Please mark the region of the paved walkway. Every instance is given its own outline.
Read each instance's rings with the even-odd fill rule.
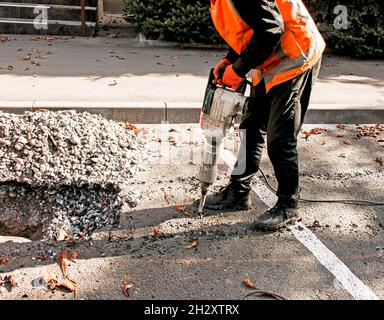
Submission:
[[[113,117],[129,117],[128,108],[137,122],[156,122],[159,118],[148,119],[154,111],[163,113],[165,102],[169,108],[178,110],[175,122],[188,122],[188,118],[195,117],[202,101],[208,71],[225,53],[217,50],[182,50],[175,48],[153,47],[139,47],[137,41],[120,38],[99,37],[95,38],[78,38],[60,37],[53,40],[39,39],[35,36],[10,36],[10,41],[0,42],[0,85],[2,89],[0,105],[5,111],[15,107],[18,111],[34,108],[74,108],[97,109]],[[354,113],[362,116],[362,120],[376,119],[368,117],[373,114],[382,116],[384,111],[384,61],[360,61],[341,57],[325,56],[320,77],[313,94],[311,108],[320,116],[337,109],[348,121],[348,115]]]

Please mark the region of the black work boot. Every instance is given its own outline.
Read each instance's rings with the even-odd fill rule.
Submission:
[[[292,208],[286,207],[276,204],[275,206],[264,213],[255,220],[255,226],[263,229],[274,230],[284,227],[288,224],[297,221],[302,220],[298,213],[298,208]]]
[[[205,206],[206,208],[214,210],[223,210],[227,209],[242,210],[247,210],[252,208],[252,204],[250,196],[251,186],[250,188],[251,177],[246,179],[231,179],[228,185],[224,187],[218,192],[208,195],[206,199]]]

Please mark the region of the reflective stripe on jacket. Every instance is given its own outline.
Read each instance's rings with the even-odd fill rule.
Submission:
[[[251,0],[255,13],[247,11],[247,0],[211,0],[211,6],[210,11],[214,25],[221,36],[246,64],[250,53],[245,54],[253,39],[263,36],[266,32],[275,33],[280,32],[277,42],[271,42],[265,41],[265,46],[259,38],[258,50],[251,55],[255,55],[268,49],[266,59],[261,61],[258,65],[252,66],[255,70],[253,80],[254,86],[264,79],[267,91],[274,86],[291,79],[313,67],[320,58],[325,48],[325,43],[306,7],[301,0],[278,0],[274,1],[264,0]],[[242,16],[236,5],[245,7],[247,19]],[[271,28],[268,30],[258,30],[261,28]],[[263,9],[256,10],[258,5]],[[275,47],[263,48],[273,45]],[[251,20],[255,20],[254,25]]]

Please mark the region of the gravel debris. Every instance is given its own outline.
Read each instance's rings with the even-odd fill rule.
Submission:
[[[144,144],[136,133],[124,128],[122,123],[109,120],[97,115],[72,111],[37,111],[19,115],[0,112],[0,233],[21,233],[25,235],[41,229],[43,239],[61,239],[67,236],[79,236],[90,235],[96,230],[106,225],[113,225],[117,223],[122,205],[126,203],[130,207],[136,206],[141,196],[134,188],[122,197],[120,193],[122,184],[128,185],[138,172],[144,170]],[[5,223],[24,216],[25,225],[17,226]]]

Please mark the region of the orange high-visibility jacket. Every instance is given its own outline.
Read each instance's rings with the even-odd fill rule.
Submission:
[[[278,0],[274,1],[266,0],[211,0],[211,6],[210,11],[214,25],[221,36],[238,55],[238,61],[234,62],[234,68],[241,63],[244,70],[244,64],[248,66],[245,73],[251,69],[255,69],[253,80],[254,86],[264,79],[267,92],[274,86],[289,80],[304,72],[316,64],[324,51],[325,43],[306,7],[301,0]],[[253,62],[258,61],[256,66],[246,62],[251,59],[254,55]],[[257,60],[258,53],[265,56],[261,62]],[[242,4],[245,8],[242,13],[238,10]],[[275,37],[264,37],[267,33]],[[247,5],[257,9],[247,9]],[[252,45],[254,46],[253,51],[248,48]]]

